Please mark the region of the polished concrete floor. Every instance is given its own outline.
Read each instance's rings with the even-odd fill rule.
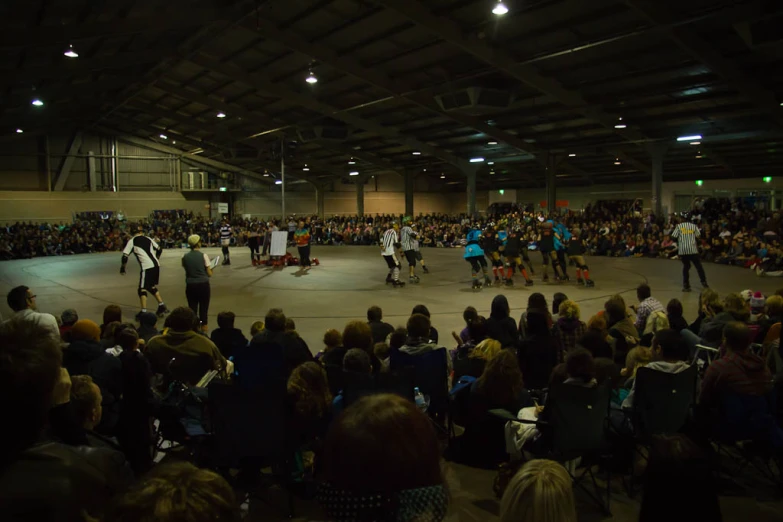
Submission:
[[[439,330],[441,341],[449,347],[452,343],[450,332],[463,328],[462,310],[470,304],[487,316],[493,297],[502,293],[508,297],[515,319],[525,310],[528,297],[532,292],[542,292],[549,300],[558,291],[579,302],[584,320],[601,309],[606,299],[613,294],[622,294],[629,304],[636,302],[635,287],[646,280],[658,299],[665,304],[672,298],[682,299],[687,319],[695,317],[698,300],[698,278],[692,269],[693,293],[681,293],[681,263],[669,260],[590,257],[588,261],[596,287],[588,289],[571,284],[541,283],[540,267],[536,266],[535,286],[493,287],[477,291],[471,290],[470,267],[462,258],[462,249],[426,249],[423,253],[431,272],[426,275],[417,269],[422,283],[397,289],[384,284],[387,268],[377,247],[313,247],[313,253],[322,263],[305,274],[296,267],[277,269],[250,266],[248,249],[232,249],[232,266],[217,268],[211,282],[210,327],[216,327],[216,316],[222,310],[232,310],[237,316],[237,326],[247,333],[252,322],[261,319],[269,308],[278,307],[295,320],[297,329],[314,352],[320,349],[323,332],[329,328],[342,329],[349,320],[364,319],[368,306],[379,305],[384,309],[384,320],[394,325],[404,325],[414,305],[424,303],[430,310],[434,327]],[[119,276],[120,254],[110,253],[1,262],[0,267],[0,292],[5,293],[14,286],[25,283],[36,294],[39,310],[58,315],[66,308],[75,308],[81,317],[101,322],[103,308],[112,302],[121,305],[129,321],[139,309],[136,291],[138,264],[131,258],[127,277]],[[768,294],[783,286],[783,280],[757,277],[751,270],[708,264],[706,270],[710,285],[721,294],[750,288]],[[184,274],[180,264],[183,250],[168,250],[163,253],[160,289],[169,308],[186,305]],[[205,249],[210,256],[218,254],[220,249]],[[532,259],[540,262],[540,254],[533,253]],[[407,267],[403,267],[403,280],[407,280]],[[9,312],[3,303],[3,316]]]
[[[462,259],[462,249],[428,249],[423,252],[432,273],[421,276],[421,284],[395,289],[384,284],[387,270],[377,247],[315,247],[313,253],[322,263],[305,274],[296,267],[277,269],[251,267],[246,249],[234,249],[231,267],[218,267],[212,280],[211,326],[215,326],[215,315],[224,309],[237,313],[237,325],[247,333],[252,322],[261,318],[270,307],[279,307],[296,320],[297,329],[314,351],[320,350],[323,333],[328,327],[341,329],[349,320],[364,319],[367,307],[376,304],[383,308],[386,322],[403,326],[415,304],[427,304],[443,344],[451,347],[450,331],[462,329],[461,311],[470,304],[487,316],[493,296],[502,293],[508,297],[515,319],[525,309],[528,297],[534,291],[542,292],[550,302],[554,292],[563,292],[580,304],[584,319],[598,311],[609,296],[621,293],[629,304],[635,302],[635,286],[647,280],[655,296],[665,304],[672,298],[682,299],[688,320],[695,318],[700,286],[694,283],[694,293],[681,293],[681,263],[673,260],[588,258],[596,287],[588,289],[571,284],[541,284],[540,269],[533,287],[471,289],[469,265]],[[127,277],[119,275],[120,257],[119,253],[0,262],[0,292],[6,293],[13,286],[24,284],[34,290],[41,311],[59,314],[66,308],[75,308],[81,317],[101,321],[103,307],[110,303],[120,304],[129,320],[138,311],[136,262],[131,260]],[[452,498],[451,520],[486,521],[497,520],[498,504],[492,493],[493,472],[447,463],[447,475]],[[783,520],[783,503],[775,492],[754,486],[740,491],[722,490],[721,503],[725,521]],[[760,278],[748,270],[710,264],[706,266],[709,284],[721,294],[750,288],[768,294],[783,286],[783,280]],[[185,305],[184,276],[179,260],[184,251],[174,250],[164,252],[160,289],[169,308]],[[639,500],[627,498],[619,481],[613,485],[612,517],[605,518],[589,503],[579,502],[580,520],[634,521],[638,518]],[[282,520],[281,510],[263,503],[254,503],[249,520]],[[311,501],[299,500],[297,520],[320,519]],[[206,249],[211,257],[220,249]]]

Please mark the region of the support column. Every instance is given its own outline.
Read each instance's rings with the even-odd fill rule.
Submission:
[[[414,213],[414,198],[415,176],[414,172],[410,170],[406,170],[404,173],[405,204],[405,215],[413,217]]]
[[[662,193],[663,163],[664,156],[668,147],[662,143],[652,143],[647,147],[651,156],[652,183],[651,192],[651,209],[656,217],[661,217],[663,208]]]
[[[357,211],[359,217],[364,217],[364,188],[365,180],[362,176],[356,180],[355,186],[356,185]]]
[[[316,212],[320,219],[325,219],[325,193],[326,187],[325,183],[320,185],[316,185],[315,189],[316,195]]]
[[[95,159],[95,155],[94,151],[88,151],[87,165],[88,181],[91,193],[96,191],[96,177],[97,175]]]
[[[552,154],[548,154],[546,160],[546,194],[547,214],[553,214],[556,210],[556,174],[557,158]]]
[[[476,188],[477,170],[472,168],[465,170],[465,172],[467,183],[466,191],[467,201],[467,212],[469,216],[474,217],[476,216]]]

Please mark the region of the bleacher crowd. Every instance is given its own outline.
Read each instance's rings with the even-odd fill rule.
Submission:
[[[677,244],[670,236],[679,218],[692,219],[701,229],[700,256],[705,261],[742,266],[770,276],[783,276],[783,249],[780,242],[783,224],[779,212],[762,210],[740,200],[710,198],[699,202],[687,213],[660,217],[643,212],[639,201],[599,201],[580,211],[563,211],[552,217],[583,238],[589,255],[624,257],[676,257]],[[121,250],[133,231],[140,225],[165,248],[184,248],[191,234],[199,234],[205,246],[219,246],[221,220],[211,219],[182,210],[155,212],[143,222],[129,222],[112,214],[91,214],[75,219],[73,223],[17,223],[0,228],[0,259],[28,259],[34,257],[77,254]],[[401,221],[402,216],[378,215],[361,218],[357,216],[335,216],[324,219],[314,216],[292,216],[286,219],[259,220],[234,217],[229,222],[233,230],[232,245],[245,246],[251,233],[259,233],[262,243],[270,230],[285,230],[292,236],[299,220],[306,222],[314,245],[377,245],[387,223]],[[468,231],[477,228],[518,226],[530,248],[535,249],[540,224],[547,216],[528,207],[516,207],[509,212],[474,218],[464,215],[427,214],[414,217],[412,223],[420,234],[422,247],[463,247]]]
[[[15,287],[6,298],[15,315],[0,325],[0,406],[7,420],[0,449],[0,509],[4,520],[67,521],[223,521],[240,520],[241,493],[257,488],[263,469],[287,491],[316,498],[322,511],[319,521],[441,521],[447,516],[452,499],[443,459],[500,471],[494,487],[501,500],[500,521],[577,521],[571,477],[594,469],[606,473],[607,496],[611,487],[610,471],[643,481],[640,520],[721,520],[717,486],[713,480],[715,443],[751,442],[760,456],[779,466],[783,455],[781,416],[775,405],[783,380],[783,358],[780,345],[783,291],[769,297],[749,291],[723,296],[704,289],[694,322],[687,323],[678,299],[663,305],[643,283],[633,304],[616,295],[607,300],[602,311],[585,322],[577,303],[558,293],[550,305],[541,293],[532,293],[520,319],[511,317],[507,297],[496,295],[487,318],[468,306],[462,332],[438,333],[426,305],[416,305],[405,325],[389,325],[375,305],[367,310],[367,319],[326,330],[322,350],[309,348],[281,309],[272,309],[247,332],[234,328],[234,313],[220,313],[217,327],[207,338],[190,308],[177,308],[159,326],[154,314],[140,314],[138,324],[126,322],[119,307],[108,305],[100,324],[67,309],[58,318],[38,311],[33,288]],[[173,441],[196,466],[164,457]],[[640,471],[634,450],[641,448],[647,457]]]

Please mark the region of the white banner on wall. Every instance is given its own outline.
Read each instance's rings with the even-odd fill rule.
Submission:
[[[218,207],[218,213],[223,214],[229,214],[228,203],[219,202],[217,205]]]

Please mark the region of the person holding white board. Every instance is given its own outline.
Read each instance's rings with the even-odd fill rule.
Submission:
[[[208,256],[200,251],[201,239],[199,235],[194,234],[188,237],[188,243],[190,251],[183,256],[182,263],[186,276],[186,296],[188,305],[199,318],[202,332],[206,333],[208,329],[208,314],[211,295],[211,290],[209,280],[213,273],[213,269],[219,260],[219,256],[211,262]]]

